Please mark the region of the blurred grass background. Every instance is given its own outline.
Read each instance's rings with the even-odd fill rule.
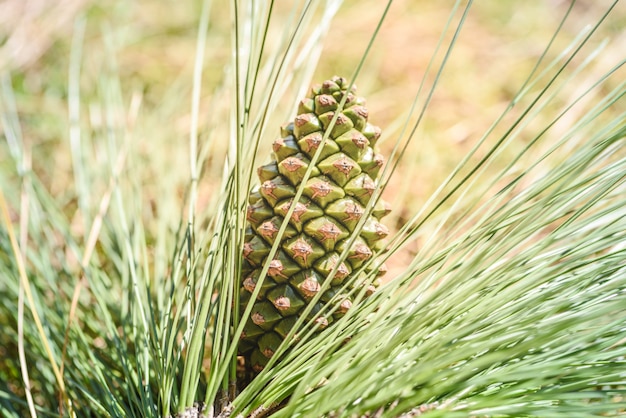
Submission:
[[[178,188],[175,196],[165,198],[154,177],[172,176],[172,184],[184,184],[188,171],[188,144],[193,67],[200,3],[147,0],[103,2],[84,0],[47,1],[43,0],[5,0],[0,6],[0,69],[10,71],[25,142],[31,146],[33,167],[59,202],[67,194],[66,213],[71,219],[77,207],[66,186],[72,183],[68,113],[72,36],[84,29],[79,85],[81,102],[79,126],[104,137],[113,117],[101,100],[117,87],[127,108],[140,102],[141,112],[134,123],[136,147],[145,158],[132,164],[149,164],[153,170],[137,170],[144,177],[135,179],[142,192],[146,222],[158,210],[181,214],[185,190]],[[518,2],[476,1],[417,134],[384,194],[394,207],[390,224],[400,224],[429,196],[510,101],[551,37],[570,2],[554,0]],[[395,1],[357,83],[368,102],[372,122],[383,128],[383,153],[388,154],[411,105],[453,3],[418,0]],[[336,74],[350,77],[385,6],[379,1],[345,1],[331,27],[314,79],[321,80]],[[229,7],[225,2],[212,7],[206,55],[200,117],[201,138],[223,136],[226,145],[228,121],[216,121],[231,104],[219,88],[231,58]],[[626,14],[622,3],[608,26],[601,30],[613,39],[599,58],[586,69],[593,78],[611,66],[607,59],[624,55]],[[586,25],[595,22],[608,1],[578,1],[553,49],[555,55]],[[221,175],[224,149],[202,148],[207,157],[200,186],[199,205],[208,205]],[[277,2],[274,19],[289,19],[289,3]],[[290,103],[285,103],[285,111],[272,119],[277,125],[288,119]],[[76,218],[73,232],[79,236],[86,233],[81,220]],[[97,197],[105,185],[91,184]],[[171,228],[175,228],[180,219],[173,215]],[[0,164],[10,165],[6,155],[2,155]],[[267,138],[263,156],[273,138]],[[515,153],[516,147],[509,147],[507,153]],[[128,113],[121,109],[116,118]]]
[[[188,178],[191,95],[200,3],[149,0],[98,2],[91,0],[4,0],[0,5],[0,72],[9,72],[24,141],[32,157],[32,167],[62,212],[71,222],[71,234],[79,242],[86,241],[89,223],[81,214],[94,212],[109,181],[108,140],[116,140],[111,128],[132,129],[131,159],[123,170],[132,183],[148,239],[177,230],[183,217]],[[400,225],[421,206],[499,114],[506,108],[553,34],[569,4],[561,1],[508,2],[492,0],[475,3],[418,132],[384,194],[394,207],[390,227]],[[367,97],[372,122],[383,128],[382,152],[389,153],[404,121],[450,11],[452,1],[399,0],[394,3],[357,82],[360,94]],[[229,6],[223,2],[213,6],[207,43],[200,116],[201,152],[207,156],[200,183],[199,208],[210,204],[221,175],[228,136],[228,120],[220,120],[232,104],[220,87],[231,58]],[[350,77],[385,6],[381,2],[347,0],[333,21],[314,80],[323,80],[335,74]],[[585,69],[590,79],[596,78],[624,55],[626,12],[620,3],[615,17],[601,29],[611,39],[600,56]],[[553,49],[556,56],[586,24],[593,24],[609,1],[578,1]],[[0,144],[0,180],[13,210],[19,208],[20,179],[5,143]],[[82,182],[75,178],[70,130],[75,126],[91,137],[83,158],[94,166],[93,177]],[[50,262],[71,266],[63,271],[75,271],[78,265],[59,230],[47,238],[58,259]],[[166,270],[170,251],[157,248],[148,256],[155,261],[154,270]],[[389,278],[411,258],[411,247],[395,255]],[[291,117],[291,102],[271,118],[276,127]],[[78,202],[74,188],[89,187],[92,201]],[[277,4],[275,18],[289,20],[289,4]],[[71,121],[71,105],[80,96],[78,119]],[[58,276],[64,298],[72,293],[71,285]],[[0,344],[0,357],[16,350],[8,344]],[[523,138],[505,151],[512,154],[525,145]],[[274,137],[270,137],[259,154],[264,155]],[[536,121],[538,126],[555,116],[550,111],[545,120]],[[222,149],[217,141],[202,140],[224,137]],[[17,224],[20,215],[14,211],[11,219]],[[578,86],[572,86],[571,96],[576,98]],[[18,394],[23,390],[18,385],[11,389]],[[102,264],[116,261],[103,259],[95,261]],[[93,210],[81,212],[79,205]],[[8,371],[18,379],[19,371]],[[2,241],[2,252],[9,250]]]
[[[96,104],[98,77],[115,67],[124,93],[141,95],[144,114],[171,112],[173,119],[163,120],[153,130],[168,133],[170,147],[150,150],[172,156],[172,151],[184,147],[189,128],[189,100],[200,3],[191,1],[183,5],[170,1],[100,2],[86,0],[40,1],[5,0],[0,6],[0,68],[11,72],[25,135],[33,146],[35,169],[55,174],[49,177],[51,189],[60,191],[70,175],[70,161],[67,155],[68,78],[72,34],[78,18],[86,22],[80,92],[89,104],[87,123],[96,128],[102,119]],[[420,182],[404,182],[400,175],[392,181],[392,188],[403,192],[394,195],[408,205],[417,204],[428,195],[466,152],[470,141],[477,138],[510,101],[515,90],[532,67],[556,28],[568,1],[525,1],[523,7],[514,2],[480,1],[475,4],[427,113],[420,140],[415,141],[402,168],[418,175]],[[397,131],[393,129],[407,112],[450,10],[451,2],[402,0],[394,2],[358,83],[362,95],[368,97],[373,121],[385,129],[386,144]],[[384,8],[381,2],[346,1],[332,25],[315,79],[322,79],[334,74],[351,75]],[[212,116],[210,105],[228,106],[228,103],[218,103],[211,88],[219,83],[230,60],[229,11],[225,4],[213,7],[207,50],[201,128]],[[576,35],[583,23],[593,23],[607,1],[577,2],[572,18],[566,24],[560,46]],[[615,39],[602,56],[623,54],[625,13],[603,30]],[[289,8],[285,2],[277,5],[278,16],[287,20]],[[600,72],[608,67],[600,59],[590,70]],[[109,44],[113,54],[102,53],[103,44]],[[618,5],[618,13],[624,11],[623,5]]]

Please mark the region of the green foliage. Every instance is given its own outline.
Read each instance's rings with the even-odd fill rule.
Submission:
[[[624,319],[626,312],[626,161],[625,58],[617,40],[624,17],[612,3],[548,9],[538,1],[514,5],[458,2],[443,13],[428,2],[382,4],[357,14],[358,4],[331,1],[294,3],[233,1],[226,10],[208,1],[191,10],[141,14],[124,1],[105,10],[92,3],[74,10],[71,37],[56,20],[58,38],[46,53],[6,58],[15,32],[1,35],[0,66],[0,270],[0,415],[147,417],[190,414],[200,401],[216,414],[295,416],[491,416],[584,417],[621,415],[626,409],[626,357]],[[236,387],[236,346],[251,305],[239,313],[239,284],[247,195],[254,181],[258,155],[265,155],[281,124],[291,118],[317,70],[343,73],[388,107],[377,109],[372,97],[371,120],[384,127],[382,144],[390,158],[374,199],[385,193],[394,203],[396,229],[381,257],[389,263],[391,279],[370,298],[353,288],[354,308],[320,335],[312,333],[312,324],[300,320],[285,358],[270,365],[242,391]],[[518,70],[501,90],[490,78],[477,82],[458,70],[483,63],[454,60],[466,53],[482,28],[494,26],[527,47],[508,14],[545,28],[528,60],[507,61]],[[423,34],[430,58],[404,79],[387,82],[376,75],[389,70],[381,57],[404,13],[428,14],[440,38],[428,38],[429,29],[411,25],[406,37]],[[451,109],[451,96],[476,84],[475,96],[454,99],[480,102],[481,92],[491,91],[488,126],[478,113],[458,145],[444,138],[452,132],[437,115]],[[58,8],[28,14],[36,23],[61,19]],[[168,72],[163,63],[188,60],[195,52],[195,62]],[[527,52],[512,40],[507,50],[514,58]],[[503,69],[506,57],[494,54],[491,66]],[[423,44],[402,51],[408,63]],[[147,66],[136,63],[143,50]],[[563,20],[549,20],[546,9]],[[362,267],[375,273],[378,263]],[[332,302],[321,313],[333,314]],[[447,177],[435,177],[444,166]]]

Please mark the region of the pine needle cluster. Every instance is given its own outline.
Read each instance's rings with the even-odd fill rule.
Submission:
[[[626,411],[626,62],[623,48],[625,16],[619,2],[551,4],[458,1],[442,10],[427,2],[388,1],[355,13],[359,5],[337,0],[282,2],[233,0],[226,9],[208,0],[190,6],[189,15],[173,10],[162,18],[120,1],[108,8],[86,0],[66,9],[30,10],[0,38],[0,364],[0,415],[4,417],[40,416],[165,417],[588,417],[624,415]],[[389,234],[383,244],[372,245],[367,262],[349,265],[358,273],[335,290],[349,299],[351,307],[342,311],[337,298],[319,296],[274,344],[253,375],[242,378],[241,344],[255,309],[255,299],[270,270],[271,256],[258,262],[255,288],[246,282],[247,207],[259,184],[257,168],[264,165],[283,124],[301,113],[297,105],[313,84],[343,74],[341,88],[348,93],[355,84],[368,99],[368,113],[385,132],[376,142],[385,158],[362,211],[377,214],[381,197],[390,201]],[[487,58],[490,45],[475,46],[481,30],[498,22],[508,40],[509,63],[515,70],[483,109],[447,126],[455,103],[482,103],[479,91],[495,91],[492,80],[473,80],[467,74],[503,70],[506,54],[492,53],[493,62],[459,60],[475,47]],[[338,229],[353,241],[338,248],[331,279],[366,226],[366,219]],[[295,200],[306,194],[306,180],[316,174],[322,148],[292,183]],[[20,40],[28,39],[27,23],[43,25],[52,40],[34,44],[20,56]],[[436,36],[418,25],[402,25],[402,15],[422,16],[435,22]],[[175,77],[162,66],[181,55],[194,61]],[[294,205],[275,226],[279,237],[289,234]],[[550,29],[539,34],[513,28],[544,19]],[[152,50],[133,46],[166,32],[168,41]],[[158,65],[142,67],[139,54],[158,56]],[[383,262],[390,270],[373,293],[368,285],[378,281]],[[384,60],[400,44],[403,63]],[[325,142],[340,117],[324,121]],[[470,98],[452,97],[475,84],[480,86]],[[337,95],[337,115],[351,98]],[[409,74],[397,84],[395,65]],[[154,36],[154,21],[168,27]],[[319,333],[320,318],[333,320]],[[426,47],[428,58],[412,65]],[[358,154],[352,167],[367,165]],[[193,48],[179,40],[194,37]],[[11,0],[3,6],[12,17]]]

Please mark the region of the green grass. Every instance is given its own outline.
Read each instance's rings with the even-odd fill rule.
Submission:
[[[398,416],[458,417],[471,416],[595,417],[625,414],[626,216],[626,127],[623,4],[607,2],[485,2],[445,4],[421,1],[371,2],[208,2],[178,6],[148,0],[137,3],[76,2],[72,7],[21,8],[19,1],[5,1],[0,36],[0,283],[0,416],[181,416],[198,402],[244,416]],[[236,342],[241,331],[237,301],[246,200],[257,165],[264,163],[280,125],[294,116],[295,104],[311,83],[343,74],[367,97],[372,122],[383,127],[382,152],[389,157],[378,194],[392,203],[391,234],[381,260],[390,265],[385,283],[374,296],[364,299],[325,332],[312,337],[308,323],[299,324],[299,339],[280,362],[266,369],[240,393],[236,387]]]

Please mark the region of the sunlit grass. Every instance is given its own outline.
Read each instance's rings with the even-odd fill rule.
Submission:
[[[626,19],[619,6],[595,29],[610,2],[567,4],[548,2],[480,2],[467,6],[408,1],[384,2],[232,2],[226,6],[208,2],[177,7],[157,2],[100,4],[74,1],[72,7],[24,10],[17,1],[4,2],[1,16],[21,16],[0,31],[0,189],[2,200],[0,239],[0,294],[6,302],[0,309],[0,416],[178,416],[198,402],[247,414],[267,410],[279,416],[360,416],[377,410],[386,417],[419,410],[426,416],[595,416],[623,413],[626,372],[624,361],[624,201],[626,194],[623,24]],[[247,194],[281,124],[293,117],[296,102],[311,84],[337,74],[352,77],[367,100],[372,122],[383,127],[382,150],[388,157],[381,195],[392,203],[390,250],[381,256],[390,266],[385,286],[318,337],[309,339],[303,322],[299,341],[275,367],[268,368],[240,394],[235,386],[239,265]],[[44,24],[42,33],[26,30]]]

